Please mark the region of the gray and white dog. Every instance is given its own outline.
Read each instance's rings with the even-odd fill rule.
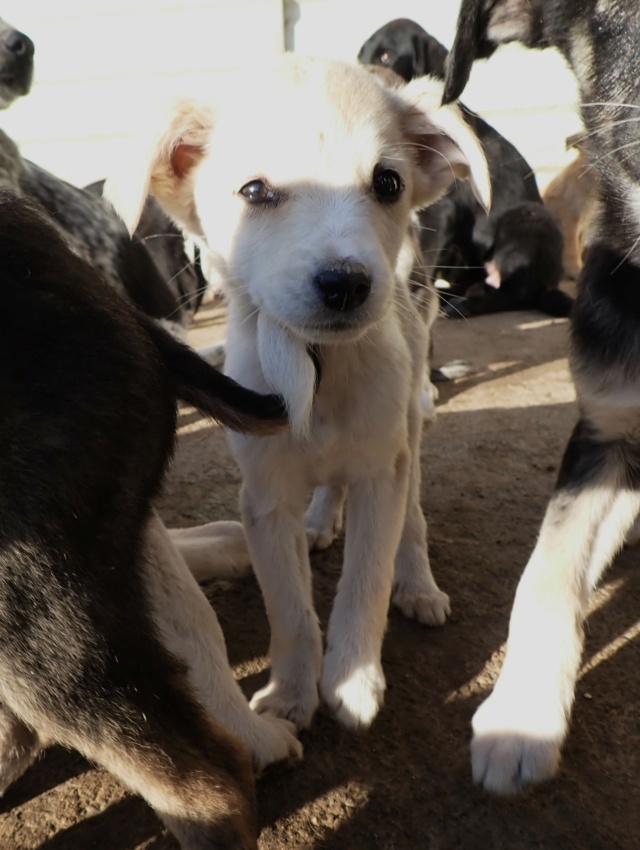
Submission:
[[[177,336],[184,337],[186,326],[198,302],[198,292],[206,284],[184,253],[182,239],[160,227],[157,239],[131,237],[111,208],[95,193],[71,185],[22,157],[17,145],[9,136],[0,130],[0,186],[37,202],[45,209],[54,225],[77,255],[89,261],[122,294],[126,295],[147,314],[160,321]],[[33,78],[35,44],[26,36],[0,18],[0,109],[8,108],[16,99],[29,93]],[[157,228],[157,221],[150,206],[148,216]],[[166,255],[166,241],[171,240],[169,264]]]
[[[557,47],[577,76],[587,140],[586,159],[596,178],[598,209],[572,315],[571,367],[579,402],[580,417],[566,448],[554,494],[551,498],[536,546],[520,582],[511,617],[506,659],[494,691],[474,716],[472,751],[474,778],[490,790],[508,794],[555,774],[568,726],[583,645],[583,623],[594,586],[632,530],[640,509],[640,112],[640,5],[634,0],[462,0],[456,38],[449,61],[444,101],[453,101],[462,91],[475,58],[490,56],[500,42],[519,41],[532,48]]]

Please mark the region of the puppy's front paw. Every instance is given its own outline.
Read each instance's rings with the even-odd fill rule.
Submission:
[[[437,588],[429,592],[419,592],[406,590],[400,585],[393,594],[392,599],[393,604],[400,609],[404,616],[410,619],[415,619],[424,625],[437,626],[444,624],[451,611],[450,601],[448,595]]]
[[[518,699],[510,699],[507,694],[493,694],[478,709],[472,721],[474,734],[471,746],[473,779],[487,790],[499,794],[514,794],[522,791],[526,785],[543,781],[550,778],[556,773],[559,763],[561,746],[566,733],[566,716],[560,705],[544,705],[544,700],[537,699],[535,693],[519,694]]]
[[[268,765],[272,763],[285,760],[296,761],[301,759],[303,755],[303,746],[297,738],[295,725],[289,721],[266,713],[255,716],[258,724],[259,737],[252,749],[255,769],[258,773]]]
[[[370,726],[382,705],[386,686],[385,678],[380,664],[371,662],[351,665],[351,669],[345,669],[346,665],[340,664],[336,657],[337,653],[329,651],[325,658],[323,675],[321,681],[321,693],[328,706],[332,709],[340,723],[349,728],[356,729]]]
[[[258,715],[270,715],[287,720],[294,724],[297,729],[303,729],[309,726],[319,703],[318,689],[315,681],[312,678],[306,681],[289,682],[273,679],[263,688],[255,693],[250,702],[250,706]]]

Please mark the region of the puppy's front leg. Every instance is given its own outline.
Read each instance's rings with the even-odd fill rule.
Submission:
[[[251,707],[259,713],[268,713],[291,720],[299,729],[309,726],[319,701],[318,688],[322,658],[322,643],[320,630],[312,599],[311,572],[301,499],[299,507],[271,498],[269,493],[256,494],[244,483],[241,496],[242,514],[255,573],[262,590],[271,630],[270,650],[271,672],[269,683],[252,697]]]
[[[327,646],[321,683],[322,695],[342,723],[349,727],[366,727],[373,721],[382,702],[386,684],[381,665],[381,647],[387,620],[393,573],[393,564],[401,533],[406,502],[409,473],[409,452],[404,448],[395,459],[395,463],[375,477],[359,481],[349,487],[344,567],[328,628]]]
[[[511,617],[506,658],[494,691],[473,718],[472,762],[474,779],[496,793],[516,793],[526,784],[546,779],[555,774],[568,725],[583,643],[582,624],[594,585],[619,549],[640,508],[640,493],[630,484],[640,461],[640,448],[619,439],[609,442],[593,437],[593,430],[582,421],[576,428],[565,454],[558,487],[549,505],[536,547],[520,581]]]

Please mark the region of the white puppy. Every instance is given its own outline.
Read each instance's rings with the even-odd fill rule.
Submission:
[[[428,341],[427,325],[412,303],[405,276],[394,274],[406,239],[411,212],[437,199],[455,177],[469,178],[482,202],[489,203],[489,179],[481,149],[455,106],[440,108],[441,84],[425,77],[392,92],[358,66],[288,54],[253,74],[229,77],[211,100],[176,103],[152,137],[132,149],[121,172],[109,180],[107,194],[132,230],[148,190],[185,229],[205,242],[224,279],[230,306],[226,371],[245,386],[284,395],[293,427],[288,434],[267,439],[230,435],[243,477],[241,508],[252,561],[263,592],[271,627],[271,679],[253,698],[253,708],[309,725],[321,694],[346,726],[368,726],[381,706],[385,684],[380,659],[390,597],[406,615],[428,624],[441,624],[449,611],[448,597],[438,589],[429,567],[425,523],[419,503],[420,473],[421,392]],[[320,484],[310,515],[319,533],[332,536],[346,487],[348,502],[344,566],[328,628],[326,654],[314,608],[304,513],[309,490]]]

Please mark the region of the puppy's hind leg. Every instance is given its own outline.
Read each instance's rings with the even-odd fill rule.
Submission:
[[[35,759],[41,750],[41,745],[37,734],[14,715],[11,711],[0,705],[0,796],[3,796],[9,786],[22,775]]]
[[[429,561],[427,539],[427,526],[420,504],[420,454],[421,414],[414,400],[409,413],[409,435],[411,443],[411,463],[409,487],[404,525],[401,539],[395,559],[395,565],[392,595],[392,602],[407,617],[428,625],[442,625],[450,613],[450,604],[448,595],[439,589],[433,576]]]
[[[506,794],[520,791],[526,784],[544,780],[555,774],[568,725],[583,643],[582,625],[594,586],[622,544],[640,509],[640,494],[637,470],[640,466],[640,444],[617,438],[608,441],[584,420],[580,420],[567,446],[556,490],[547,509],[538,541],[518,586],[510,622],[507,652],[500,676],[491,696],[484,702],[473,718],[472,762],[474,779],[490,791]]]
[[[245,534],[241,523],[232,521],[217,521],[194,527],[168,530],[170,537],[187,564],[196,581],[205,581],[210,579],[233,578],[245,575],[251,572],[251,561]]]

